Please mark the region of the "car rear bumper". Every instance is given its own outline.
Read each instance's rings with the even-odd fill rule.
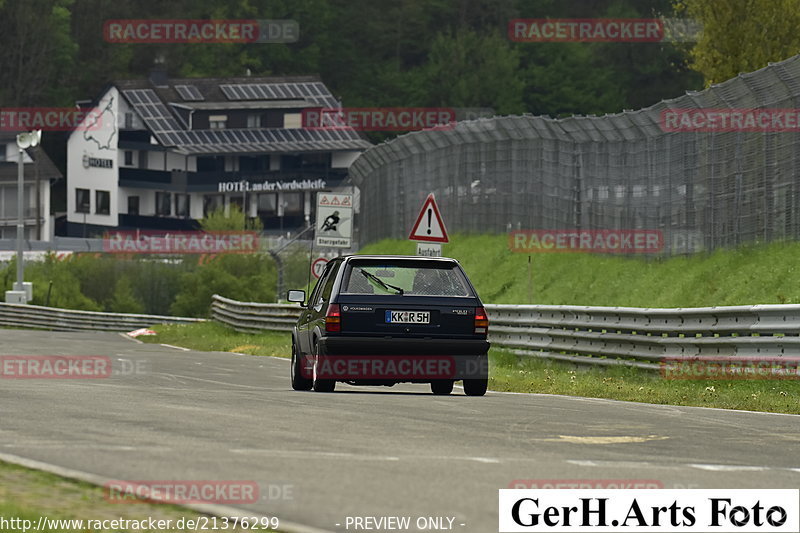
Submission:
[[[481,339],[465,339],[461,340],[441,339],[342,337],[327,336],[318,340],[318,364],[322,378],[364,384],[388,384],[402,382],[428,382],[440,380],[483,379],[488,378],[488,350],[491,343]]]
[[[449,355],[460,356],[485,355],[490,347],[490,343],[483,339],[441,339],[419,338],[371,337],[336,336],[327,336],[319,339],[320,353],[334,355]]]

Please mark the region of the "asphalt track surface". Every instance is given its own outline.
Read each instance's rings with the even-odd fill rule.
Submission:
[[[334,394],[292,391],[289,385],[287,360],[225,353],[185,351],[160,345],[138,344],[113,333],[57,333],[0,329],[0,355],[103,355],[111,357],[117,370],[139,364],[139,372],[123,372],[105,379],[0,379],[0,452],[106,478],[126,480],[253,480],[262,488],[260,502],[238,507],[328,531],[346,531],[347,517],[410,516],[413,524],[417,517],[451,517],[454,532],[497,532],[498,491],[518,480],[591,480],[608,479],[653,480],[668,488],[796,488],[800,486],[800,416],[652,405],[548,395],[489,393],[484,397],[466,397],[458,387],[450,397],[433,397],[426,385],[357,388],[339,384]]]

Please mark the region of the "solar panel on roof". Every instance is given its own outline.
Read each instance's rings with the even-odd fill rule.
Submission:
[[[203,101],[204,97],[196,86],[192,85],[176,85],[175,88],[181,98],[185,101]]]
[[[220,85],[220,89],[229,101],[230,100],[235,100],[237,99],[234,93],[231,85]]]

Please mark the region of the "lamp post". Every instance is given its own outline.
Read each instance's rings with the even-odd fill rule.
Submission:
[[[34,147],[39,144],[41,137],[41,130],[37,130],[32,132],[26,132],[18,134],[16,138],[18,149],[17,211],[16,254],[17,279],[14,285],[14,290],[24,292],[24,266],[23,251],[24,229],[24,164],[23,160],[26,149]],[[27,303],[27,296],[24,296],[25,303]]]

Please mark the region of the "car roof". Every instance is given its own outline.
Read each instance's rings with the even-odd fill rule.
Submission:
[[[401,261],[405,260],[414,261],[448,262],[458,264],[457,259],[446,257],[434,257],[410,255],[349,255],[347,256],[343,256],[343,260],[347,262],[355,259],[358,260],[362,259],[371,260],[382,260]]]

